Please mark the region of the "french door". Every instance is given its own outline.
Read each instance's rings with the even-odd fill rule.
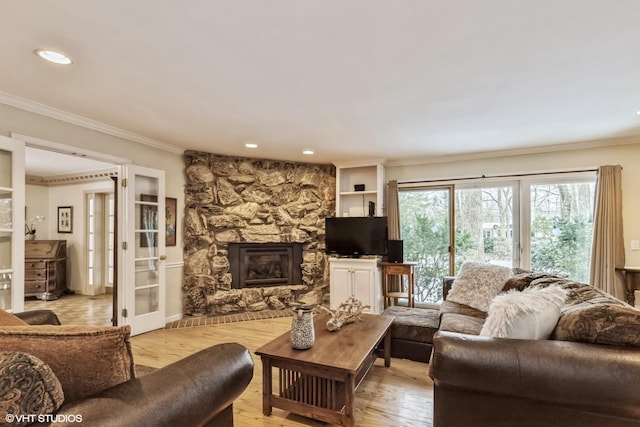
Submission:
[[[121,194],[123,199],[122,207],[127,226],[123,228],[121,259],[124,269],[121,289],[123,294],[120,316],[124,324],[130,324],[133,335],[161,328],[165,326],[165,259],[165,177],[163,171],[131,165],[123,165],[121,171],[123,186]]]
[[[25,195],[24,154],[24,143],[4,136],[0,136],[0,308],[8,311],[17,312],[23,311],[24,305],[24,240],[25,220],[24,215]]]

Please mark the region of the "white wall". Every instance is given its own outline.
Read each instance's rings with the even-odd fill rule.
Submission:
[[[115,156],[128,158],[133,164],[166,171],[166,196],[176,198],[178,217],[177,243],[176,247],[168,247],[166,252],[167,260],[166,315],[169,320],[175,320],[182,315],[182,292],[181,288],[183,273],[182,236],[182,221],[184,209],[184,162],[181,154],[177,154],[92,130],[2,104],[0,104],[0,134],[7,136],[16,133],[30,136],[54,142],[78,147]],[[57,228],[55,217],[49,214],[47,225]],[[50,199],[50,206],[65,206],[57,200]],[[46,237],[54,239],[59,235],[55,233]]]
[[[50,202],[47,217],[52,219],[48,223],[49,227],[48,232],[51,240],[67,240],[67,282],[70,289],[78,293],[90,295],[94,293],[88,289],[86,281],[87,258],[86,253],[87,224],[85,219],[87,215],[86,194],[92,192],[99,192],[104,193],[113,191],[113,181],[109,181],[49,187],[49,198]],[[61,206],[71,206],[73,210],[73,220],[72,233],[57,233],[57,208]]]
[[[607,141],[607,146],[602,147],[555,151],[559,147],[552,147],[548,152],[542,153],[468,159],[452,159],[448,161],[437,162],[408,165],[387,166],[386,171],[387,180],[409,181],[485,176],[534,172],[555,171],[582,168],[595,168],[601,165],[622,165],[623,220],[626,262],[626,266],[640,266],[640,251],[630,251],[630,240],[640,240],[640,198],[637,191],[640,186],[640,138],[633,139],[618,139]]]
[[[36,234],[36,239],[43,240],[49,239],[49,222],[53,220],[48,213],[49,203],[49,195],[48,188],[44,186],[34,185],[25,185],[26,199],[26,207],[25,224],[30,225],[31,220],[37,216],[44,216],[45,220],[38,224],[35,224]]]

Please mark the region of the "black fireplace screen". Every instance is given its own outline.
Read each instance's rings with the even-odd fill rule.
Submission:
[[[232,277],[232,288],[261,287],[301,284],[302,245],[298,243],[279,243],[265,244],[231,243],[229,247],[229,260]]]
[[[245,286],[251,286],[269,284],[274,285],[289,284],[289,254],[263,254],[257,255],[249,254],[245,254],[243,263],[244,275],[244,280]]]

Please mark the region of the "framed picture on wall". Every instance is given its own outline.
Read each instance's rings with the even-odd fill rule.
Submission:
[[[177,198],[166,198],[165,204],[166,214],[166,246],[176,246],[176,237],[177,215]]]
[[[58,207],[58,225],[57,229],[58,233],[73,233],[73,206],[66,206],[64,207]]]

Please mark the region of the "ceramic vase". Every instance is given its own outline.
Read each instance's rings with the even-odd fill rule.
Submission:
[[[313,320],[313,307],[300,306],[302,307],[294,307],[291,331],[291,342],[294,349],[302,350],[311,348],[315,341],[315,334]]]

